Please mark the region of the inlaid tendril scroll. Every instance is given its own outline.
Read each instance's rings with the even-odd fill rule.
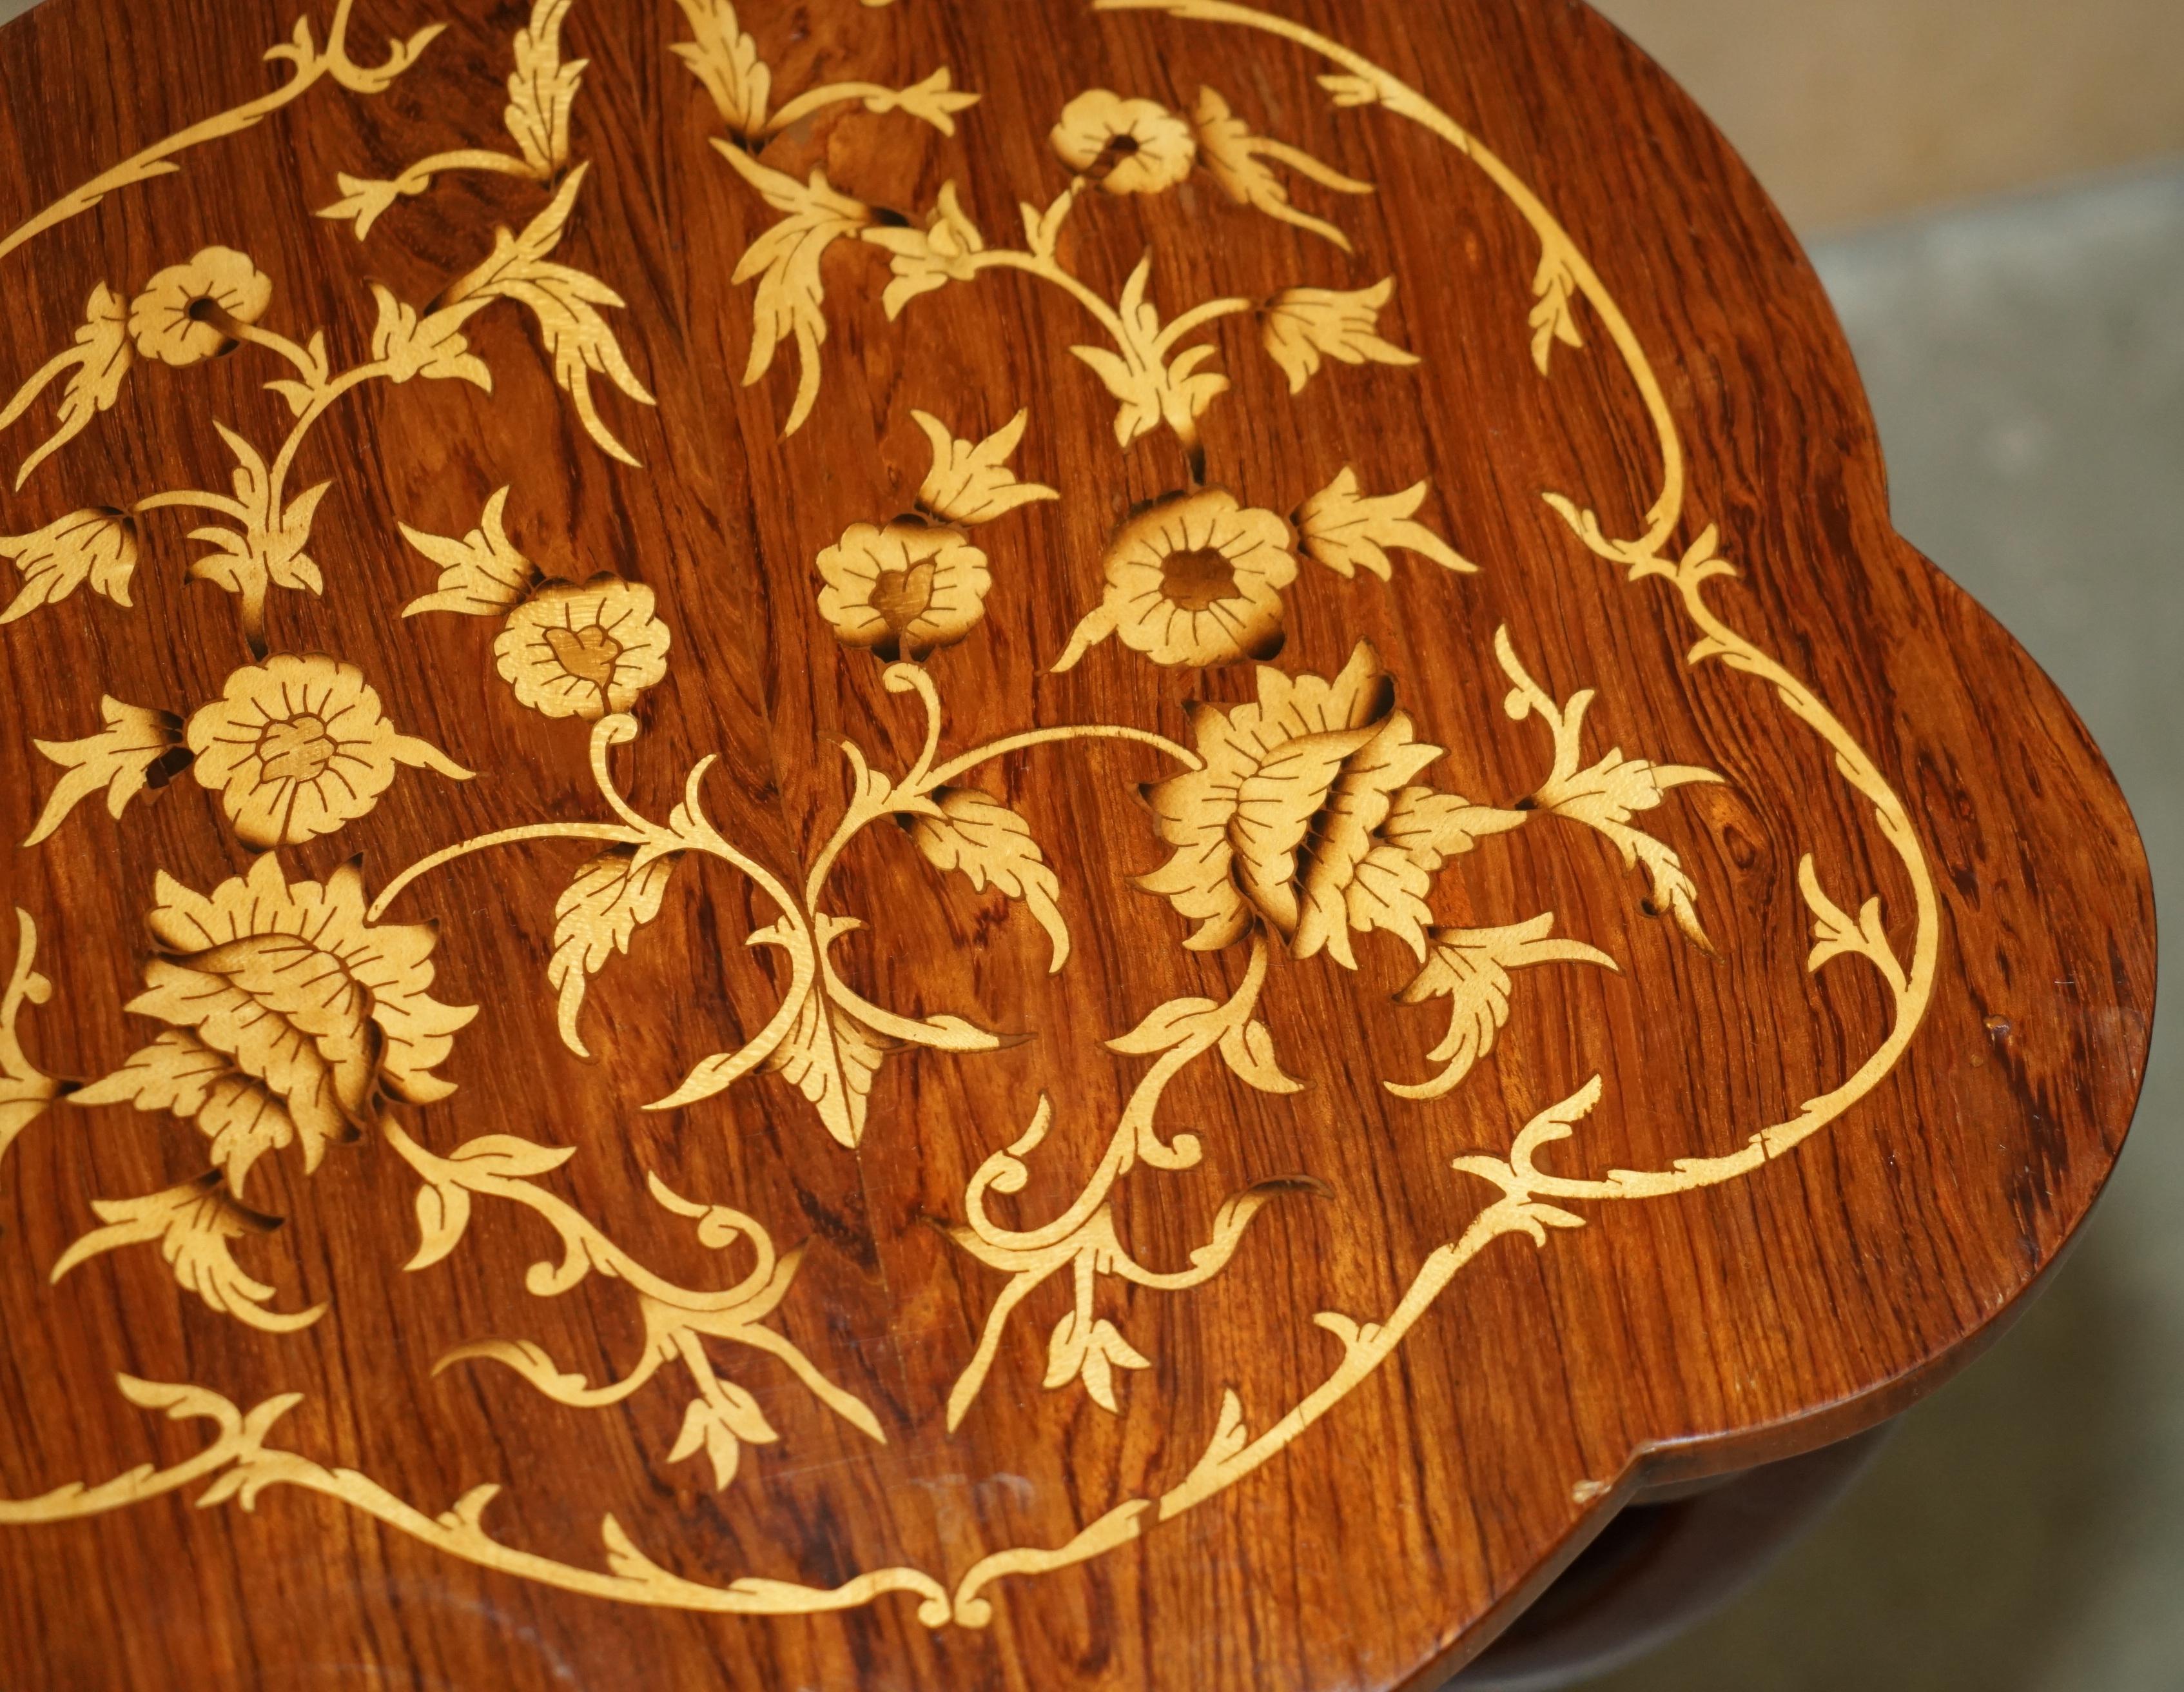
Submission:
[[[1251,696],[1200,705],[1175,739],[1145,723],[1089,721],[956,745],[939,653],[978,641],[995,557],[1026,507],[1064,497],[1014,469],[1038,400],[984,438],[935,401],[915,418],[931,452],[912,511],[858,513],[813,560],[806,615],[842,664],[873,665],[920,733],[900,769],[853,740],[843,745],[849,796],[793,874],[743,840],[704,758],[665,818],[644,814],[614,777],[610,754],[636,743],[682,609],[622,572],[555,578],[509,536],[521,481],[478,492],[476,528],[459,537],[398,527],[411,558],[438,567],[404,616],[482,618],[479,658],[549,729],[587,737],[595,803],[448,840],[373,891],[354,864],[310,880],[280,853],[370,814],[396,781],[436,784],[471,775],[430,740],[403,731],[357,666],[277,649],[271,589],[327,591],[307,548],[325,485],[291,489],[300,450],[326,411],[365,383],[466,381],[491,392],[464,326],[497,301],[526,312],[577,426],[603,453],[636,467],[590,386],[603,377],[627,402],[654,404],[605,315],[623,301],[602,279],[553,257],[586,190],[575,152],[582,0],[539,0],[509,44],[505,142],[488,139],[420,159],[388,178],[340,173],[321,214],[365,242],[399,204],[479,170],[533,185],[536,212],[414,306],[368,286],[370,358],[337,373],[323,334],[273,329],[274,282],[244,251],[213,245],[158,269],[131,290],[100,282],[72,343],[27,377],[0,420],[36,430],[20,469],[64,473],[125,383],[234,354],[270,359],[294,422],[270,453],[219,425],[235,463],[234,493],[156,490],[0,539],[22,579],[0,622],[70,615],[83,585],[128,608],[154,512],[206,514],[189,569],[236,595],[251,656],[212,700],[105,698],[86,733],[39,743],[57,772],[25,850],[51,851],[74,807],[96,794],[118,818],[187,772],[261,852],[244,873],[202,890],[162,875],[148,917],[156,946],[126,1010],[155,1028],[67,1108],[130,1106],[188,1124],[212,1166],[176,1187],[104,1201],[53,1278],[106,1253],[149,1246],[212,1309],[273,1333],[329,1313],[283,1307],[234,1254],[270,1226],[244,1199],[253,1170],[292,1151],[307,1174],[338,1147],[376,1136],[416,1179],[417,1243],[407,1266],[427,1271],[514,1206],[560,1242],[526,1284],[545,1298],[594,1275],[637,1301],[642,1358],[617,1378],[593,1383],[533,1340],[489,1337],[453,1350],[439,1367],[512,1370],[532,1389],[591,1409],[648,1390],[664,1371],[693,1393],[667,1461],[705,1460],[713,1488],[765,1483],[739,1460],[781,1438],[723,1348],[755,1349],[783,1363],[820,1405],[873,1442],[883,1421],[777,1320],[801,1256],[773,1240],[786,1220],[684,1196],[655,1175],[649,1198],[741,1266],[724,1287],[676,1284],[542,1181],[581,1151],[495,1133],[439,1154],[404,1125],[452,1091],[439,1072],[474,1013],[434,997],[436,930],[419,917],[442,868],[526,841],[582,841],[588,855],[549,914],[551,994],[562,1041],[612,1064],[612,1041],[586,1033],[588,986],[702,867],[739,877],[772,913],[749,937],[777,958],[778,1001],[755,1035],[702,1061],[654,1109],[680,1108],[761,1073],[782,1077],[843,1155],[864,1143],[878,1075],[915,1048],[974,1064],[1002,1042],[972,1019],[890,1008],[844,979],[840,937],[884,913],[854,913],[834,873],[855,840],[883,821],[942,874],[1022,904],[1057,973],[1072,967],[1078,895],[990,768],[1121,742],[1141,761],[1152,840],[1165,855],[1136,886],[1167,902],[1180,946],[1240,963],[1227,997],[1150,1003],[1107,1045],[1143,1064],[1089,1181],[1043,1221],[998,1216],[1053,1131],[1056,1108],[1041,1096],[1020,1134],[984,1157],[947,1231],[992,1289],[945,1405],[956,1434],[978,1402],[1027,1299],[1066,1276],[1069,1299],[1047,1339],[1042,1387],[1112,1412],[1148,1367],[1122,1288],[1182,1297],[1222,1276],[1260,1218],[1337,1173],[1260,1182],[1228,1195],[1178,1267],[1145,1262],[1117,1221],[1118,1195],[1202,1169],[1199,1136],[1161,1120],[1167,1090],[1203,1059],[1273,1096],[1295,1092],[1265,1014],[1276,958],[1353,971],[1361,936],[1401,942],[1415,965],[1401,1004],[1446,1017],[1431,1071],[1379,1078],[1417,1103],[1453,1095],[1494,1047],[1529,970],[1618,970],[1612,937],[1567,933],[1556,910],[1502,911],[1485,926],[1437,924],[1429,902],[1451,861],[1551,829],[1591,829],[1641,882],[1644,908],[1710,951],[1704,890],[1674,844],[1684,790],[1720,782],[1669,747],[1623,751],[1586,677],[1547,674],[1506,628],[1475,660],[1541,772],[1528,799],[1485,804],[1455,790],[1398,675],[1362,639],[1324,673],[1279,662],[1299,597],[1398,572],[1479,569],[1428,518],[1431,488],[1377,476],[1368,461],[1292,491],[1280,512],[1216,480],[1202,422],[1231,388],[1211,326],[1246,318],[1292,396],[1316,383],[1434,379],[1383,320],[1397,279],[1360,288],[1305,274],[1271,293],[1163,310],[1163,254],[1149,250],[1111,298],[1067,240],[1103,197],[1161,196],[1203,173],[1224,215],[1257,215],[1349,254],[1341,208],[1377,192],[1293,142],[1261,131],[1238,87],[1201,90],[1189,109],[1094,87],[1067,101],[1043,139],[1056,177],[1022,194],[1021,246],[980,226],[952,179],[908,215],[766,162],[769,141],[832,107],[972,137],[979,96],[943,66],[902,81],[779,87],[759,30],[729,0],[682,0],[656,19],[721,128],[716,181],[771,218],[738,264],[754,386],[793,347],[791,433],[827,403],[824,259],[837,242],[878,248],[890,278],[878,303],[913,327],[920,300],[1009,271],[1063,297],[1095,338],[1067,349],[1113,406],[1116,444],[1173,455],[1177,483],[1117,526],[1050,668],[1251,666]],[[1210,1444],[1163,1491],[1122,1499],[1062,1544],[995,1550],[961,1572],[889,1567],[825,1589],[750,1578],[712,1587],[669,1572],[608,1517],[604,1570],[507,1545],[485,1527],[496,1487],[422,1512],[367,1477],[274,1442],[294,1394],[245,1410],[203,1387],[120,1378],[130,1400],[203,1422],[214,1437],[198,1455],[0,1505],[0,1522],[43,1522],[117,1508],[205,1480],[202,1504],[287,1484],[334,1498],[452,1555],[564,1589],[649,1605],[737,1613],[795,1613],[913,1594],[929,1627],[985,1625],[989,1588],[1007,1577],[1065,1568],[1227,1489],[1307,1432],[1394,1354],[1438,1297],[1495,1238],[1585,1226],[1585,1205],[1663,1198],[1748,1174],[1854,1105],[1894,1066],[1934,988],[1939,905],[1903,803],[1818,696],[1713,609],[1708,591],[1732,574],[1718,528],[1688,509],[1688,482],[1674,409],[1615,296],[1539,195],[1426,96],[1350,49],[1289,20],[1231,0],[1093,0],[1092,9],[1252,32],[1309,57],[1334,105],[1423,128],[1483,174],[1540,246],[1525,329],[1540,378],[1604,337],[1652,424],[1661,477],[1641,533],[1619,537],[1578,495],[1547,494],[1576,549],[1618,569],[1690,624],[1691,665],[1719,665],[1819,743],[1899,863],[1913,894],[1907,952],[1876,894],[1855,913],[1826,891],[1842,869],[1798,863],[1815,971],[1861,959],[1887,995],[1886,1036],[1834,1085],[1735,1152],[1584,1175],[1564,1147],[1609,1102],[1597,1075],[1567,1098],[1543,1100],[1504,1154],[1458,1158],[1449,1238],[1410,1269],[1407,1291],[1379,1313],[1303,1312],[1339,1349],[1331,1371],[1286,1405],[1221,1393]],[[359,70],[346,57],[350,0],[315,48],[308,22],[276,49],[295,79],[140,153],[0,242],[0,257],[332,77],[365,95],[402,75],[432,40],[397,45],[384,67]],[[0,1158],[64,1092],[28,1054],[32,1009],[52,992],[49,958],[67,913],[21,914],[0,1019]]]

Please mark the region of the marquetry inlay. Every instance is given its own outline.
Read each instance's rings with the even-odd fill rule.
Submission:
[[[1702,271],[1640,257],[1654,221],[1542,141],[1463,113],[1517,109],[1396,50],[1411,8],[1279,1],[541,0],[521,8],[306,2],[269,42],[225,25],[192,51],[276,66],[271,90],[190,121],[16,220],[0,262],[25,298],[0,376],[14,719],[16,940],[0,1022],[0,1189],[71,1195],[1,1241],[53,1298],[125,1299],[132,1328],[224,1332],[190,1372],[92,1358],[109,1393],[189,1426],[155,1460],[26,1424],[0,1522],[27,1535],[181,1493],[207,1508],[302,1490],[516,1582],[645,1607],[779,1618],[899,1606],[921,1631],[983,1630],[1048,1586],[1097,1619],[1126,1546],[1228,1544],[1296,1477],[1332,1475],[1345,1516],[1496,1508],[1452,1477],[1424,1505],[1389,1442],[1486,1437],[1393,1410],[1416,1371],[1521,1375],[1645,1254],[1763,1220],[1763,1252],[1793,1282],[1838,1276],[1873,1159],[1918,1164],[1935,1082],[1961,1067],[1966,969],[2000,944],[1960,837],[1987,791],[1953,694],[1889,684],[1869,595],[1814,586],[1814,499],[1758,479],[1708,386],[1769,378],[1725,363]],[[1652,1404],[1529,1468],[1552,1501],[1523,1555],[1468,1550],[1462,1598],[1387,1650],[1413,1667],[1521,1581],[1647,1444],[1819,1411],[1970,1337],[2029,1268],[1970,1275],[1949,1335],[1888,1337],[1869,1378],[1824,1360],[1858,1321],[1799,1304],[1817,1362],[1774,1410],[1734,1384],[1688,1414]],[[366,1457],[460,1404],[437,1492]],[[791,1511],[857,1521],[817,1556],[777,1538]],[[939,1525],[905,1529],[872,1496],[909,1488]],[[243,160],[285,173],[230,201],[216,192]],[[2142,1007],[2143,945],[2104,989]],[[10,1362],[34,1376],[42,1341],[10,1326]],[[1692,1333],[1735,1324],[1661,1292]],[[146,110],[193,101],[179,70]]]

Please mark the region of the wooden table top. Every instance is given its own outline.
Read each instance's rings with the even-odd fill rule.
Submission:
[[[2114,1165],[2141,1081],[2155,972],[2150,890],[2131,820],[2083,727],[2019,646],[1892,530],[1874,427],[1823,293],[1779,217],[1704,119],[1596,16],[1552,0],[53,0],[0,33],[0,1633],[36,1687],[1423,1688],[1483,1647],[1641,1483],[1792,1455],[1896,1414],[1992,1338],[2061,1253]]]

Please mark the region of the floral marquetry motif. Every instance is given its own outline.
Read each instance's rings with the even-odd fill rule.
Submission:
[[[2153,958],[2143,865],[2120,801],[2068,708],[2008,639],[1892,533],[1863,401],[1813,278],[1736,165],[1670,88],[1589,14],[1520,0],[151,0],[164,54],[134,52],[142,9],[62,0],[0,31],[0,260],[15,313],[0,413],[9,929],[0,1020],[0,1589],[39,1685],[292,1686],[353,1665],[470,1686],[1424,1688],[1477,1651],[1636,1486],[1784,1456],[1881,1421],[1972,1354],[2066,1245],[2114,1161],[2142,1062]]]
[[[254,848],[299,844],[368,813],[393,781],[398,764],[427,768],[461,780],[471,776],[426,742],[396,732],[356,667],[323,658],[279,655],[263,665],[246,666],[229,675],[220,699],[191,715],[184,737],[195,758],[191,770],[200,784],[216,790],[241,840]]]
[[[1190,124],[1153,101],[1123,98],[1105,88],[1079,95],[1065,108],[1049,139],[1061,160],[1112,194],[1156,193],[1179,184],[1188,176],[1196,159],[1197,140]]]
[[[1211,488],[1170,495],[1137,514],[1117,531],[1104,559],[1105,592],[1100,606],[1080,623],[1055,668],[1069,669],[1097,641],[1116,634],[1124,645],[1164,665],[1209,666],[1250,656],[1271,657],[1281,644],[1284,589],[1296,576],[1293,533],[1287,522],[1271,511],[1241,507],[1226,489]]]
[[[495,645],[496,665],[521,703],[549,717],[577,716],[592,719],[631,709],[644,692],[666,676],[668,630],[655,613],[652,589],[605,573],[585,584],[556,583],[542,586],[512,610]]]

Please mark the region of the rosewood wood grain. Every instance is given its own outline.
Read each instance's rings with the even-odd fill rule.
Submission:
[[[0,560],[7,987],[0,1013],[0,1614],[26,1684],[286,1688],[361,1678],[447,1686],[1425,1688],[1480,1651],[1641,1487],[1797,1455],[1895,1415],[1997,1336],[2083,1222],[2119,1152],[2142,1075],[2153,984],[2152,899],[2131,818],[2081,724],[2018,645],[1892,531],[1873,425],[1820,289],[1779,218],[1708,123],[1609,27],[1560,0],[52,0],[0,33]]]

